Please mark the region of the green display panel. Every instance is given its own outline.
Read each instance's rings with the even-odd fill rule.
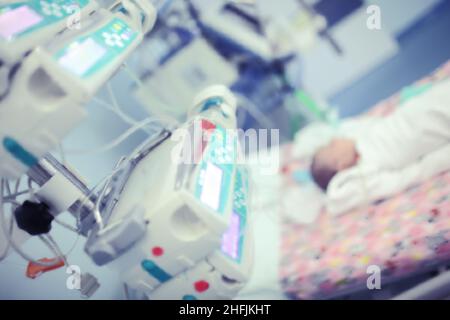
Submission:
[[[42,1],[30,0],[32,1],[21,2],[5,5],[0,5],[0,40],[10,41],[31,34],[35,31],[65,19],[83,8],[89,4],[88,0],[67,1],[67,0]]]
[[[236,171],[236,176],[234,188],[233,211],[231,218],[229,229],[225,233],[222,238],[221,252],[237,263],[240,263],[242,259],[245,239],[245,230],[247,225],[248,185],[248,176],[246,170],[238,167]]]
[[[126,22],[119,18],[115,18],[104,26],[98,29],[91,34],[82,36],[77,39],[55,54],[55,58],[61,66],[80,78],[87,78],[99,72],[109,65],[117,58],[123,54],[132,43],[136,40],[138,33],[132,29]]]

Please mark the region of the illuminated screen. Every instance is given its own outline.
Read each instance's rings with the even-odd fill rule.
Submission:
[[[202,192],[200,196],[201,201],[215,210],[219,210],[222,179],[223,173],[220,168],[210,163],[207,163],[206,169],[204,172],[204,178]]]
[[[81,43],[77,43],[72,45],[67,52],[58,61],[63,67],[75,74],[79,76],[83,75],[103,57],[107,50],[92,39],[88,38]]]
[[[239,256],[239,247],[240,233],[241,217],[233,212],[231,219],[231,223],[229,228],[223,236],[222,241],[222,245],[221,249],[223,253],[227,254],[227,255],[235,260],[237,260]]]
[[[15,9],[6,12],[0,15],[0,36],[6,39],[10,39],[14,36],[39,23],[43,18],[30,8],[27,6],[22,6]]]

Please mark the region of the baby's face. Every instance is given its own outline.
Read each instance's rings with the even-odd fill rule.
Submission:
[[[322,148],[319,152],[318,156],[322,162],[339,172],[340,171],[347,169],[356,165],[359,159],[359,155],[356,149],[354,141],[349,139],[340,138],[332,140],[328,145]]]

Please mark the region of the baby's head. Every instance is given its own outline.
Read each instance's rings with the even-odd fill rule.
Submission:
[[[319,149],[314,156],[311,166],[311,173],[313,178],[316,183],[322,190],[326,191],[330,182],[335,175],[339,172],[354,166],[358,161],[359,156],[354,141],[349,139],[340,138],[332,140],[329,144]]]

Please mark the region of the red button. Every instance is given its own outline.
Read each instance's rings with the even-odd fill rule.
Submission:
[[[196,291],[201,293],[209,289],[209,283],[207,281],[201,280],[202,281],[197,281],[194,285]]]
[[[211,130],[216,128],[216,125],[210,121],[203,119],[202,118],[201,126],[202,124],[202,129],[207,130]]]
[[[153,255],[156,256],[160,256],[164,254],[164,252],[163,248],[159,247],[154,247],[152,250]]]

